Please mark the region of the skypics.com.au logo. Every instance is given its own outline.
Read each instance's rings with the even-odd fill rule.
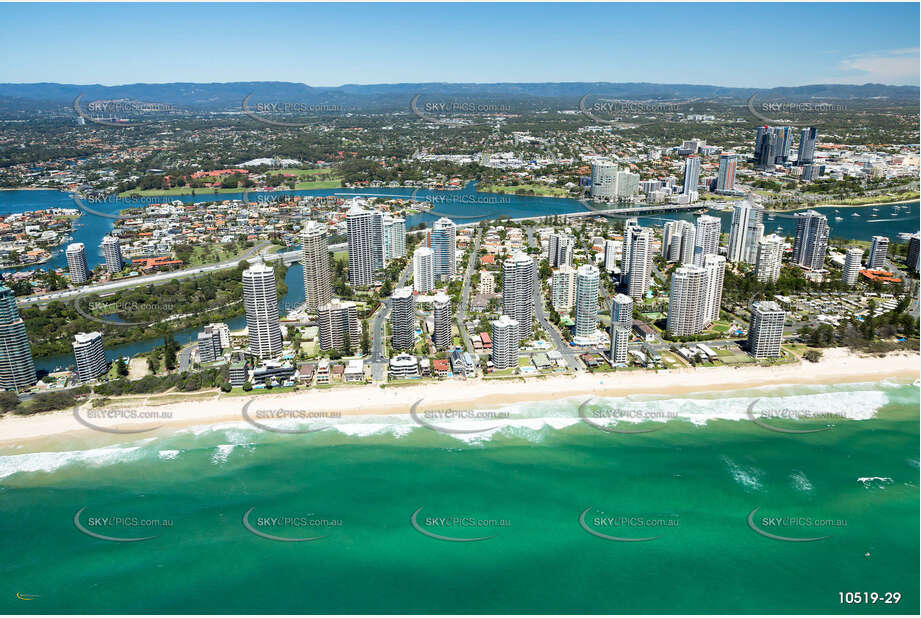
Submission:
[[[432,98],[422,93],[417,93],[410,101],[410,112],[416,117],[431,122],[437,123],[461,119],[467,122],[479,122],[487,119],[513,114],[513,108],[510,104],[479,100],[441,97]]]
[[[172,411],[141,410],[134,408],[91,409],[82,410],[76,405],[73,409],[73,415],[76,421],[83,426],[98,432],[113,434],[137,434],[153,431],[163,426],[157,421],[172,419]]]
[[[677,528],[680,524],[680,517],[676,514],[653,514],[629,513],[608,514],[593,507],[589,507],[582,511],[578,519],[580,527],[588,533],[596,537],[611,541],[622,542],[645,542],[657,540],[663,536],[661,532],[667,529]],[[651,530],[659,533],[649,537]]]
[[[815,127],[827,123],[833,119],[847,113],[847,106],[841,103],[814,101],[793,101],[785,99],[768,99],[756,92],[746,101],[746,106],[751,115],[759,121],[769,125],[789,126],[798,128]]]
[[[162,120],[169,116],[181,113],[181,109],[174,105],[160,102],[142,101],[131,99],[101,99],[84,102],[85,94],[80,94],[73,100],[72,107],[77,116],[86,122],[109,127],[127,128],[140,126]]]
[[[328,537],[330,532],[343,527],[343,519],[334,517],[319,516],[314,513],[289,513],[270,515],[252,515],[257,507],[253,506],[242,515],[242,525],[247,531],[256,536],[265,539],[280,542],[308,542],[317,541]],[[311,536],[300,536],[307,533]],[[314,534],[321,531],[324,534]]]
[[[356,110],[338,104],[321,102],[291,101],[260,101],[254,92],[247,95],[241,102],[241,111],[250,118],[264,125],[277,128],[298,128],[312,125],[338,117],[346,115]]]
[[[580,113],[594,122],[603,125],[614,125],[619,124],[630,125],[645,124],[654,120],[667,118],[679,112],[682,104],[677,102],[648,100],[644,101],[638,101],[609,98],[589,92],[582,96],[578,105]]]
[[[145,517],[134,513],[106,513],[102,515],[89,515],[83,518],[83,514],[89,506],[84,506],[77,511],[73,518],[73,524],[77,531],[92,538],[111,542],[126,543],[147,541],[157,538],[160,534],[136,536],[138,531],[148,532],[156,529],[172,528],[174,524],[173,519],[158,519]]]
[[[494,538],[496,534],[489,534],[485,536],[473,536],[485,532],[497,532],[511,527],[511,519],[485,517],[468,513],[441,513],[430,515],[419,515],[425,507],[420,507],[410,516],[410,525],[419,533],[427,537],[441,541],[466,543],[484,541]]]

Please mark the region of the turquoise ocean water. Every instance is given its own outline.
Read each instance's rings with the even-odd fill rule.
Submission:
[[[471,434],[447,434],[418,426],[407,416],[311,421],[309,427],[337,426],[305,435],[262,431],[242,422],[135,436],[80,435],[0,450],[0,611],[19,613],[221,612],[226,613],[585,613],[917,613],[919,608],[919,389],[908,382],[888,381],[879,383],[777,387],[666,398],[654,395],[594,401],[587,411],[630,410],[636,418],[677,418],[664,422],[601,424],[607,428],[656,430],[633,434],[602,431],[578,419],[579,399],[509,406],[498,428]],[[747,419],[744,411],[756,398],[758,411],[809,411],[852,418],[768,419],[761,422],[779,428],[829,428],[809,435],[773,432]],[[880,594],[877,604],[841,605],[839,591]],[[155,537],[138,543],[104,540],[81,532],[74,521],[87,531],[115,538]],[[748,526],[750,512],[756,529],[789,539],[826,538],[809,542],[770,539]],[[886,592],[900,592],[899,604],[883,604]],[[262,537],[321,538],[297,543]]]

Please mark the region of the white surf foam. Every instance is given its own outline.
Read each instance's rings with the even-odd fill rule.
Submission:
[[[112,447],[92,449],[80,451],[45,452],[0,456],[0,478],[4,478],[20,472],[53,472],[67,465],[75,464],[99,466],[135,460],[141,457],[140,446]]]

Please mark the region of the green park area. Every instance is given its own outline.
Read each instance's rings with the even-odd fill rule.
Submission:
[[[483,193],[494,193],[524,195],[530,195],[552,197],[569,197],[570,193],[568,189],[537,184],[507,185],[492,185],[486,184],[477,186],[477,191]]]

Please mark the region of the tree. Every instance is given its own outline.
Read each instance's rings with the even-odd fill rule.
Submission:
[[[220,388],[222,392],[228,393],[232,391],[232,386],[228,381],[227,383],[226,381],[221,384]]]
[[[362,353],[365,355],[369,354],[371,347],[370,327],[367,321],[362,321],[362,328],[361,345]]]
[[[818,350],[810,349],[805,352],[803,356],[808,361],[815,363],[821,359],[822,355],[822,351]]]
[[[164,338],[164,361],[166,369],[170,371],[176,368],[177,357],[177,353],[180,347],[171,334],[167,334]]]
[[[19,398],[13,391],[0,391],[0,413],[6,413],[16,408],[20,402]]]
[[[253,386],[252,386],[251,382],[248,381],[244,383],[242,387],[244,391],[248,392],[253,390]]]
[[[119,357],[116,362],[116,370],[118,375],[123,377],[129,375],[129,369],[124,357]]]

